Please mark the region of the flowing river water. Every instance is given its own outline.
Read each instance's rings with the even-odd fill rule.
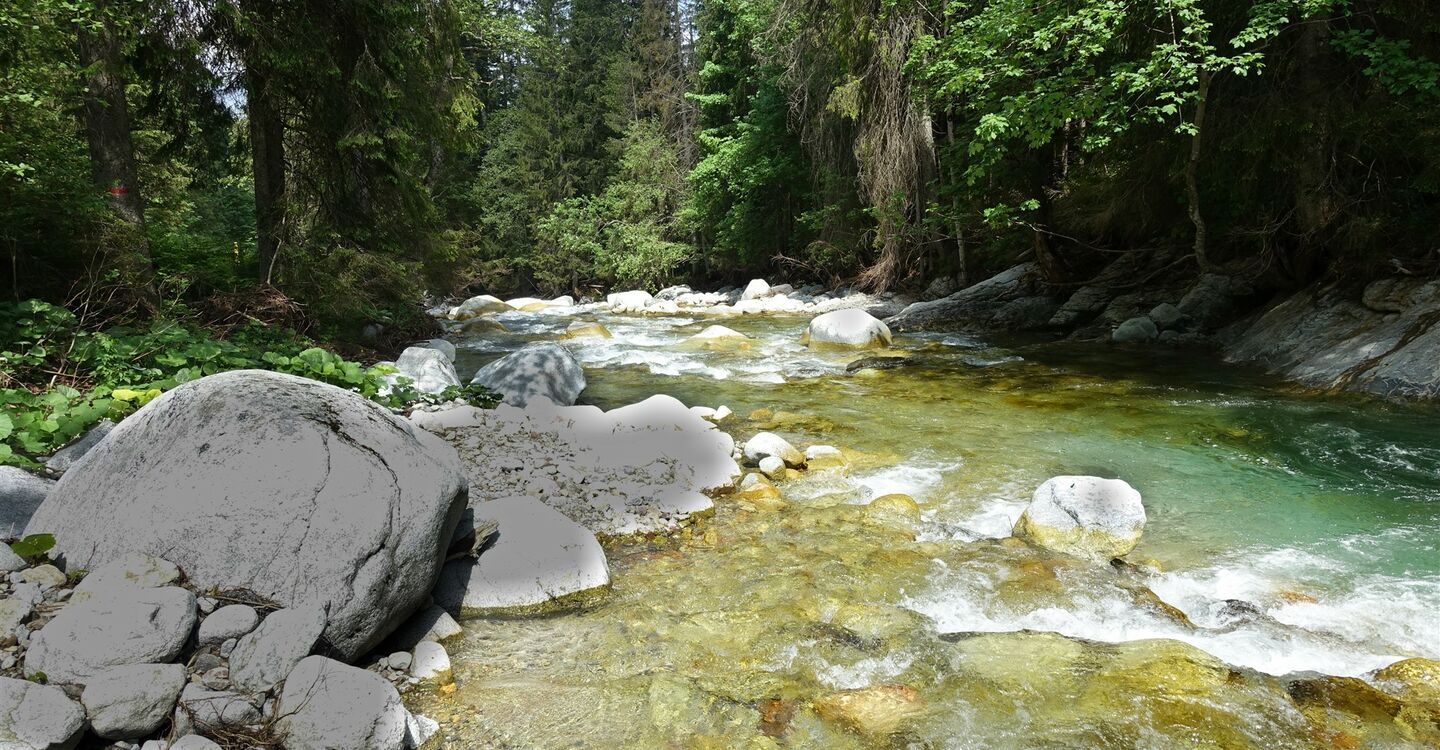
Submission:
[[[602,321],[614,337],[568,340],[590,379],[582,402],[611,408],[665,392],[690,405],[729,406],[737,415],[722,426],[741,440],[765,428],[800,446],[828,443],[846,451],[849,469],[812,472],[780,484],[783,503],[720,498],[715,514],[667,537],[609,542],[613,586],[605,595],[546,616],[470,620],[463,640],[450,646],[458,687],[411,697],[417,709],[441,720],[447,748],[1230,748],[1429,747],[1427,739],[1364,707],[1339,713],[1318,675],[1360,677],[1405,657],[1440,658],[1440,412],[1428,407],[1299,394],[1251,373],[1167,350],[1140,356],[1106,348],[995,342],[960,334],[898,335],[890,352],[815,352],[799,344],[806,317],[701,318],[508,313],[498,317],[511,331],[459,338],[461,375],[528,341],[555,338],[576,318]],[[1126,568],[1070,560],[1006,538],[1035,487],[1058,473],[1121,477],[1141,491],[1150,520]],[[686,349],[679,342],[716,321],[754,337],[748,348],[720,352]],[[846,374],[848,361],[879,354],[913,356],[912,367]],[[920,514],[898,503],[866,504],[892,492],[914,497]]]

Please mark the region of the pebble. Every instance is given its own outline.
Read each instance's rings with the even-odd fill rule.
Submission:
[[[205,672],[201,681],[207,688],[218,691],[228,690],[230,687],[230,677],[228,667],[216,667]]]

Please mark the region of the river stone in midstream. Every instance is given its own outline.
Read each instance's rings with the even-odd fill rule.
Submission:
[[[1440,448],[1433,440],[1435,409],[1291,394],[1245,373],[1178,358],[1027,346],[1007,350],[957,333],[895,338],[892,356],[924,355],[915,367],[846,375],[853,354],[807,352],[795,340],[806,318],[728,318],[755,343],[743,352],[698,352],[678,344],[710,323],[702,318],[595,315],[615,336],[570,341],[591,383],[581,401],[611,408],[664,391],[691,405],[728,406],[737,414],[723,425],[740,440],[768,429],[802,449],[817,442],[842,448],[846,465],[779,482],[781,503],[721,497],[714,515],[667,537],[609,542],[613,590],[601,600],[542,618],[476,618],[450,647],[457,681],[454,692],[412,691],[410,707],[440,720],[446,747],[983,748],[1421,748],[1439,741],[1420,708],[1401,708],[1370,673],[1403,657],[1440,658],[1432,616],[1440,605]],[[1139,546],[1120,567],[1052,554],[1007,537],[1037,485],[1060,473],[1124,478],[1141,492],[1150,520]],[[461,339],[461,374],[524,340],[560,335],[576,315],[502,314],[515,339]],[[921,514],[893,512],[905,502],[866,503],[895,493],[912,497]]]

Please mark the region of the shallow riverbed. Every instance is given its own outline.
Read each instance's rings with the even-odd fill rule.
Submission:
[[[613,589],[595,602],[547,617],[471,620],[464,641],[450,646],[459,687],[452,693],[414,696],[417,708],[443,721],[448,747],[1143,748],[1427,747],[1426,740],[1398,720],[1334,716],[1333,700],[1316,704],[1296,673],[1360,677],[1405,657],[1440,658],[1440,418],[1436,409],[1296,394],[1244,372],[1165,351],[1140,360],[1112,350],[1030,345],[1003,347],[958,333],[899,337],[890,352],[815,353],[798,343],[805,317],[696,318],[508,313],[498,317],[511,333],[459,338],[462,374],[526,341],[556,337],[576,317],[604,322],[614,337],[569,340],[591,382],[581,401],[609,408],[665,392],[691,405],[729,406],[737,415],[722,426],[740,439],[767,428],[799,445],[830,444],[846,450],[850,468],[812,472],[780,485],[784,505],[721,498],[714,515],[669,538],[629,542],[610,549]],[[1050,476],[1068,473],[1122,477],[1142,492],[1150,522],[1129,568],[1120,569],[1052,556],[1005,537],[1036,486]],[[683,348],[682,339],[717,321],[755,337],[748,348],[719,352]],[[848,361],[874,355],[912,355],[921,365],[846,374]],[[910,495],[921,512],[866,503],[889,492]]]

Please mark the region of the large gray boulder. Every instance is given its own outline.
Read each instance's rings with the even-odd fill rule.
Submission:
[[[451,611],[464,614],[541,605],[560,597],[609,585],[608,565],[604,552],[593,533],[538,500],[526,497],[510,497],[479,504],[475,508],[477,523],[493,519],[500,531],[476,559],[461,559],[447,563],[435,592],[436,604]]]
[[[186,668],[179,664],[134,664],[109,669],[94,676],[86,683],[80,698],[94,732],[105,739],[137,739],[155,733],[168,720],[186,683]]]
[[[91,597],[68,606],[32,635],[24,666],[26,675],[44,672],[50,682],[83,684],[92,676],[113,667],[135,664],[171,662],[179,656],[195,625],[197,616],[195,597],[191,592],[176,586],[150,589],[129,589]]]
[[[481,368],[471,382],[485,386],[502,395],[505,403],[523,407],[534,397],[543,396],[558,405],[573,405],[586,386],[586,379],[582,367],[566,347],[552,342],[530,343],[514,352]]]
[[[0,538],[20,536],[32,517],[55,486],[55,481],[43,478],[15,466],[0,466]]]
[[[888,325],[863,310],[853,308],[825,313],[811,320],[801,341],[810,347],[855,348],[885,347],[891,343],[892,335]]]
[[[1143,343],[1155,340],[1159,335],[1159,330],[1154,321],[1145,316],[1138,316],[1127,320],[1120,324],[1112,333],[1111,338],[1115,343]]]
[[[73,701],[59,688],[0,676],[0,748],[7,750],[69,750],[77,745],[85,729],[85,713],[81,706]]]
[[[1122,556],[1134,549],[1143,533],[1146,517],[1140,493],[1124,481],[1090,476],[1059,476],[1048,480],[1039,487],[1014,527],[1014,535],[1051,550],[1078,557],[1106,560]]]
[[[405,744],[408,714],[394,686],[376,674],[319,656],[311,656],[302,661],[287,677],[278,705],[278,727],[286,750],[401,750]]]
[[[1038,264],[1024,263],[941,299],[916,302],[885,321],[893,331],[902,332],[949,325],[966,324],[990,327],[995,315],[1008,304],[1022,298],[1035,296],[1045,291]]]
[[[467,485],[452,447],[356,394],[312,380],[263,371],[236,371],[206,377],[171,390],[120,424],[83,462],[69,471],[31,520],[28,530],[55,533],[56,551],[70,568],[94,569],[133,551],[160,555],[182,567],[196,588],[245,588],[285,605],[319,601],[329,611],[325,640],[342,657],[355,660],[423,605],[443,563],[447,545],[467,501]]]

